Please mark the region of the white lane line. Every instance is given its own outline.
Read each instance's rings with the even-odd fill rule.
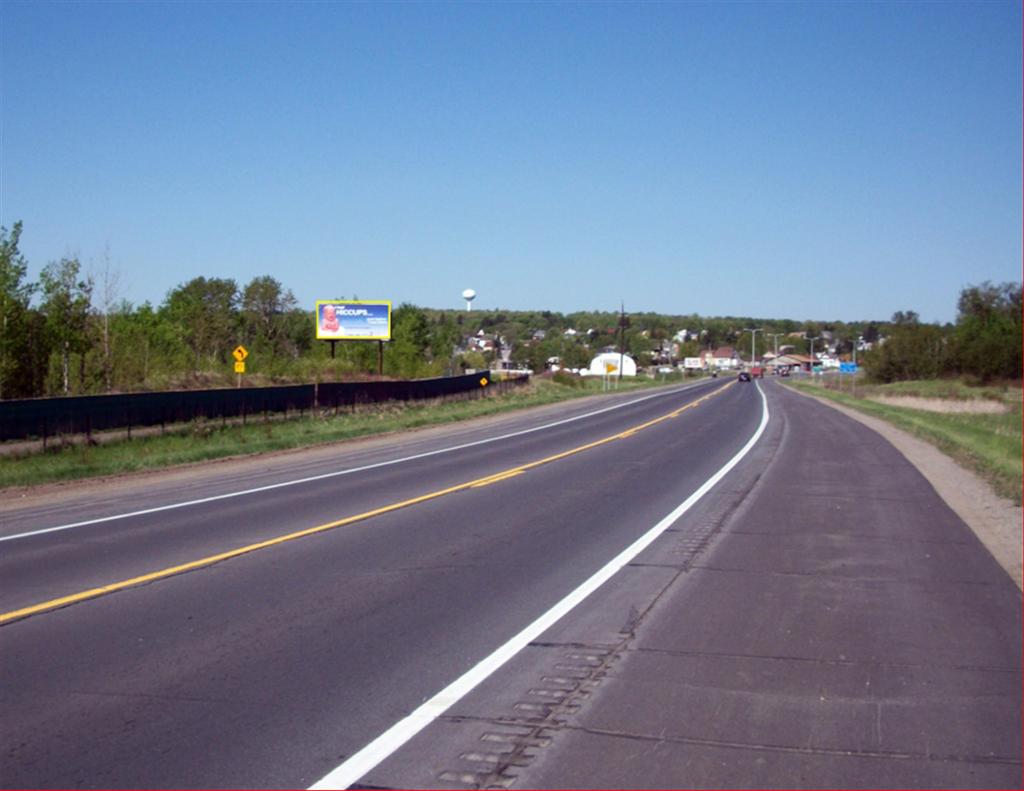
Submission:
[[[311,786],[310,791],[329,789],[345,789],[372,770],[549,628],[631,561],[690,509],[746,456],[763,434],[770,420],[767,400],[759,383],[754,382],[762,400],[762,419],[756,431],[742,448],[723,466],[682,503],[628,547],[553,607],[495,651]]]
[[[708,383],[700,382],[666,392],[662,391],[639,398],[547,424],[503,435],[373,464],[247,489],[135,511],[101,517],[0,537],[0,543],[107,522],[141,516],[279,489],[398,464],[505,440],[535,432],[549,429],[640,403],[655,398],[675,395]]]

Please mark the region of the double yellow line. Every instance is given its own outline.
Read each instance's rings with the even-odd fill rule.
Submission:
[[[522,474],[530,470],[633,435],[696,407],[706,400],[730,387],[734,383],[730,383],[688,404],[662,416],[596,441],[497,473],[341,519],[175,566],[4,613],[0,614],[0,624],[60,608],[139,585],[145,584],[183,573],[207,567],[220,562],[305,537],[362,521],[461,491],[490,485]]]

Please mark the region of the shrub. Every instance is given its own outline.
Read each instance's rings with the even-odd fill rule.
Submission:
[[[564,386],[581,388],[586,386],[583,378],[561,368],[552,375],[552,380],[556,383]]]

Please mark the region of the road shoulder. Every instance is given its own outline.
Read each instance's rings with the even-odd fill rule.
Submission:
[[[793,388],[788,389],[793,392],[828,406],[873,430],[889,442],[913,464],[929,482],[947,505],[968,525],[1001,566],[1006,570],[1018,587],[1022,589],[1022,546],[1024,542],[1024,509],[997,495],[987,483],[977,475],[961,466],[934,446],[883,420],[867,415],[826,398],[822,398]]]

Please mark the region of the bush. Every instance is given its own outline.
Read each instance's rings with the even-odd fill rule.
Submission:
[[[950,356],[947,340],[942,330],[938,326],[914,323],[896,327],[885,342],[865,356],[863,363],[867,375],[871,380],[884,383],[920,379],[934,379],[948,369]]]
[[[564,386],[580,388],[585,387],[585,382],[583,378],[561,368],[552,375],[552,380],[556,383]]]

